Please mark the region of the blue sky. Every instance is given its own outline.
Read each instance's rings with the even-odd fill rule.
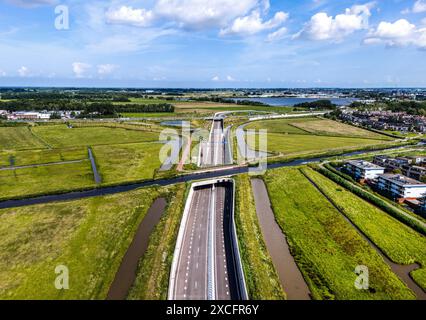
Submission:
[[[0,86],[17,85],[28,86],[118,86],[143,87],[426,87],[426,0],[380,0],[376,1],[320,0],[148,0],[139,1],[123,0],[84,1],[78,0],[0,0]],[[68,11],[69,25],[62,23],[58,29],[57,24],[64,10],[55,12],[58,4]]]

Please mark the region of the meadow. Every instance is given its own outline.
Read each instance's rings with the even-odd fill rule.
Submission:
[[[65,125],[50,125],[48,126],[38,126],[33,128],[33,132],[39,137],[51,146],[55,148],[59,148],[79,146],[88,146],[139,142],[158,141],[159,136],[158,133],[145,131],[129,130],[118,128],[110,128],[98,126],[94,127],[69,128]]]
[[[343,188],[319,173],[310,169],[304,171],[318,186],[345,214],[352,222],[394,262],[406,265],[418,262],[423,268],[415,270],[411,273],[414,280],[426,291],[426,238],[407,226],[376,207]]]
[[[247,175],[241,175],[236,178],[236,218],[237,232],[239,240],[239,246],[242,258],[245,277],[250,299],[259,300],[281,300],[287,298],[284,292],[272,261],[265,244],[257,217],[256,209],[249,176]]]
[[[267,150],[263,150],[275,155],[284,156],[304,155],[323,152],[331,152],[372,145],[377,145],[388,142],[390,138],[376,133],[337,122],[325,119],[313,118],[298,118],[294,119],[280,119],[256,121],[249,123],[245,128],[245,130],[253,129],[257,130],[266,129],[268,133],[268,143]],[[249,146],[253,149],[260,150],[255,141],[248,141]]]
[[[366,139],[362,138],[343,137],[325,136],[309,135],[268,133],[267,138],[267,150],[260,150],[276,154],[288,156],[289,155],[299,155],[308,154],[316,152],[327,151],[327,152],[343,150],[371,145],[384,144],[383,140]],[[259,149],[254,142],[249,140],[248,143],[252,149]]]
[[[291,251],[312,293],[314,299],[335,299],[339,300],[376,299],[415,299],[414,294],[398,278],[380,256],[309,181],[302,174],[296,167],[289,169],[280,169],[269,171],[265,178],[275,216],[278,223],[287,237]],[[354,283],[356,276],[354,270],[357,265],[365,265],[369,266],[370,282],[370,290],[359,290],[355,288]]]
[[[2,152],[0,152],[0,168],[10,166],[12,162],[14,166],[19,166],[50,163],[66,161],[70,161],[84,159],[88,159],[88,153],[87,148],[81,147],[75,147],[77,148],[57,149],[42,149],[19,151],[13,150]]]
[[[149,118],[168,117],[173,117],[177,115],[174,113],[121,113],[120,116],[124,118]]]
[[[0,152],[8,150],[20,150],[40,148],[46,148],[45,144],[34,136],[28,127],[20,126],[16,127],[0,127]]]
[[[92,169],[89,161],[87,159],[80,162],[74,163],[26,168],[11,170],[0,170],[0,200],[4,200],[10,198],[21,198],[24,196],[30,196],[53,193],[62,192],[91,187],[95,186]]]
[[[0,244],[0,299],[105,299],[123,257],[140,223],[154,200],[163,195],[178,204],[182,199],[174,200],[175,187],[158,189],[154,188],[141,189],[130,192],[107,196],[79,200],[0,210],[0,236],[2,240]],[[56,265],[66,265],[69,270],[69,290],[57,290],[54,286]],[[155,268],[152,272],[153,281],[157,281]],[[169,217],[173,214],[169,213],[164,216]]]
[[[103,184],[140,180],[149,179],[153,179],[155,172],[161,165],[159,158],[159,153],[164,144],[156,143],[142,143],[110,145],[100,145],[92,147],[98,170],[100,172]]]
[[[339,122],[326,119],[315,119],[317,120],[307,121],[292,122],[291,124],[296,127],[315,135],[327,135],[344,136],[365,138],[372,139],[387,140],[391,140],[391,138],[387,136],[383,135],[357,127],[346,124]]]

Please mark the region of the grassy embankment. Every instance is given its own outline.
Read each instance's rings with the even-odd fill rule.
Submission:
[[[167,299],[167,294],[171,264],[172,263],[174,251],[186,197],[186,186],[183,184],[176,186],[175,195],[169,201],[167,209],[162,218],[150,237],[148,248],[144,256],[139,263],[137,277],[134,284],[129,293],[128,299],[135,300],[163,300]]]
[[[270,198],[277,221],[286,235],[293,255],[312,293],[314,299],[412,299],[416,297],[396,276],[382,258],[303,175],[296,167],[291,169],[280,169],[269,171],[265,177]],[[370,281],[370,290],[357,290],[354,285],[356,277],[354,270],[357,265],[365,265],[369,267]]]
[[[169,188],[148,188],[115,195],[91,198],[80,200],[0,210],[0,236],[2,240],[0,244],[0,299],[101,299],[105,298],[123,257],[140,223],[154,200],[161,195],[171,197],[169,192],[175,192],[175,187]],[[66,265],[69,270],[69,290],[57,290],[54,286],[56,265]],[[173,210],[183,201],[180,195],[182,191],[178,189],[178,197],[171,199],[175,206],[170,205],[168,210]],[[173,211],[168,211],[166,217],[174,216],[179,219]],[[162,221],[163,226],[169,227],[169,217],[166,222]],[[152,269],[153,274],[159,271]]]
[[[306,173],[333,202],[337,206],[341,209],[350,220],[393,261],[400,264],[408,265],[417,262],[423,267],[410,273],[414,280],[426,291],[426,238],[412,229],[366,201],[360,198],[318,173],[310,169],[305,171]]]
[[[236,178],[237,187],[236,190],[236,223],[240,249],[243,262],[244,271],[250,299],[261,300],[270,300],[285,299],[286,296],[280,283],[278,276],[266,247],[259,224],[249,176],[247,175],[241,175]]]

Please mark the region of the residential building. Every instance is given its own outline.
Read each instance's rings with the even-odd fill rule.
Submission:
[[[382,193],[386,193],[394,198],[401,199],[417,199],[426,196],[426,184],[400,174],[384,174],[378,176],[378,180],[377,187]]]
[[[402,157],[393,158],[381,155],[374,157],[373,162],[374,164],[385,167],[387,172],[391,172],[396,170],[400,170],[400,172],[406,176],[417,180],[421,180],[426,177],[426,168],[422,165],[426,164],[424,156]]]
[[[372,180],[377,178],[377,176],[384,173],[385,168],[367,161],[361,160],[351,160],[346,163],[345,167],[346,171],[356,179],[361,180]]]

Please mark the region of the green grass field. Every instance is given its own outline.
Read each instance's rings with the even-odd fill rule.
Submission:
[[[132,240],[137,228],[156,197],[163,195],[172,198],[175,189],[173,187],[166,189],[147,188],[115,195],[11,209],[0,210],[0,287],[0,299],[105,299],[107,293],[127,249]],[[57,290],[54,286],[56,265],[66,265],[69,270],[69,290]],[[154,278],[156,270],[151,270]]]
[[[57,165],[9,170],[0,170],[0,200],[9,198],[43,194],[55,192],[61,192],[95,186],[91,166],[89,160],[82,161],[84,162]]]
[[[107,184],[111,183],[150,179],[154,178],[155,170],[159,168],[161,165],[159,158],[159,152],[163,145],[159,143],[137,143],[133,144],[109,145],[95,146],[92,148],[98,169],[102,177],[102,182]]]
[[[382,140],[378,140],[358,138],[323,136],[310,135],[286,134],[268,133],[267,138],[267,150],[261,150],[282,155],[300,155],[326,151],[335,151],[371,145],[377,145],[385,142]],[[250,140],[247,142],[252,149],[260,149]]]
[[[255,121],[246,126],[246,129],[267,129],[269,133],[309,134],[323,136],[352,137],[350,138],[363,138],[377,140],[392,140],[389,137],[373,132],[338,122],[326,119],[314,118],[305,117],[307,118],[299,118],[279,119]]]
[[[42,148],[46,148],[46,145],[32,134],[28,127],[0,127],[0,152],[7,150],[20,150]]]
[[[121,113],[120,116],[124,118],[148,118],[167,117],[173,117],[177,115],[174,113]]]
[[[315,299],[412,299],[416,297],[397,277],[386,264],[382,258],[303,175],[296,167],[291,169],[280,169],[269,171],[265,178],[270,198],[277,221],[286,235],[293,255]],[[359,290],[355,288],[354,283],[356,276],[354,271],[357,265],[366,265],[369,269],[370,290]]]
[[[245,127],[246,130],[253,129],[257,130],[264,129],[268,130],[268,134],[273,133],[280,133],[301,134],[309,134],[309,133],[296,127],[291,125],[292,120],[294,123],[295,119],[290,120],[284,119],[286,120],[280,119],[276,119],[274,120],[260,121],[256,121],[252,122]],[[311,118],[303,119],[307,121],[313,120]]]
[[[48,163],[86,159],[88,158],[88,152],[86,148],[82,147],[76,147],[78,148],[58,149],[39,149],[35,150],[15,151],[0,152],[0,166],[10,166],[11,158],[15,166],[20,166],[27,165]]]
[[[239,244],[243,262],[244,272],[250,298],[256,300],[276,300],[285,299],[286,297],[274,266],[263,239],[258,220],[249,175],[241,175],[236,178],[237,187],[236,190],[236,218],[237,232],[239,239]]]
[[[358,137],[371,139],[388,140],[392,140],[390,137],[360,128],[339,122],[326,119],[316,119],[316,120],[301,122],[292,122],[293,125],[301,129],[317,135],[334,135],[339,136]]]
[[[412,272],[412,276],[416,282],[426,290],[426,238],[387,214],[381,210],[358,197],[317,172],[310,170],[305,170],[309,176],[333,201],[337,205],[345,212],[346,216],[364,232],[368,237],[372,241],[392,260],[397,263],[404,264],[411,264],[415,262],[419,263],[423,267]]]
[[[86,127],[69,129],[66,125],[53,125],[51,126],[38,126],[33,128],[34,133],[50,145],[56,148],[79,146],[84,146],[101,145],[127,143],[154,141],[158,141],[158,133],[152,132],[131,130],[127,130],[119,128],[93,127]]]

